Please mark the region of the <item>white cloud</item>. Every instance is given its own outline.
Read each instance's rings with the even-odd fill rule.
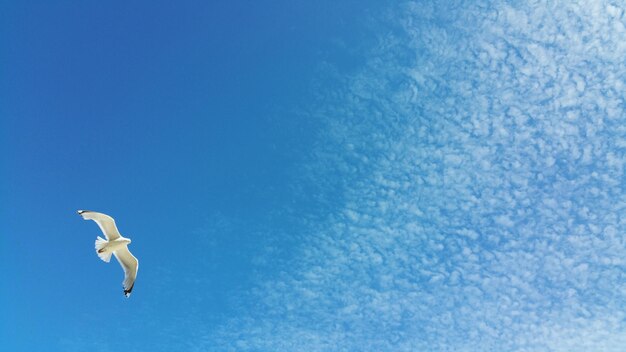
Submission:
[[[314,115],[325,116],[328,134],[319,142],[315,160],[305,167],[312,181],[322,185],[340,184],[344,203],[322,222],[308,222],[304,232],[313,234],[301,243],[292,265],[250,294],[254,309],[228,322],[207,344],[228,351],[589,351],[621,351],[626,344],[624,265],[626,243],[620,233],[626,223],[624,188],[625,119],[622,88],[626,77],[623,4],[605,1],[557,2],[550,4],[472,4],[460,9],[448,4],[405,3],[388,20],[401,21],[403,30],[381,35],[381,46],[372,53],[368,64],[360,73],[346,79]],[[395,57],[409,54],[410,60],[401,61]]]

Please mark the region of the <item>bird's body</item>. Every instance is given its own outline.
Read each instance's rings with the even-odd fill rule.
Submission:
[[[125,274],[125,278],[123,282],[124,292],[125,297],[129,297],[132,291],[136,277],[138,268],[138,261],[130,252],[127,247],[131,240],[122,236],[119,232],[113,219],[109,216],[105,214],[91,211],[79,210],[78,214],[82,216],[85,220],[92,220],[96,222],[107,239],[104,239],[98,236],[95,242],[95,247],[97,255],[104,261],[108,263],[112,255],[114,255],[124,270]]]
[[[131,240],[123,237],[120,237],[114,240],[107,241],[99,237],[98,237],[95,244],[97,255],[106,262],[109,262],[112,254],[115,254],[116,251],[123,249],[129,244],[131,243]]]
[[[131,243],[131,240],[126,238],[121,237],[111,241],[106,241],[106,245],[98,250],[99,253],[104,252],[111,252],[111,253]]]

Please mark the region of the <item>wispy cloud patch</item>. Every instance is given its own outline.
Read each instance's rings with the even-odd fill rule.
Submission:
[[[589,350],[620,351],[626,344],[625,226],[624,163],[626,128],[624,105],[625,5],[600,0],[576,3],[558,2],[548,5],[485,3],[462,7],[407,2],[393,11],[394,29],[385,34],[363,70],[344,80],[315,114],[324,117],[328,128],[308,169],[312,179],[322,185],[341,185],[342,204],[322,222],[307,222],[301,233],[306,234],[291,265],[250,293],[255,308],[226,323],[211,342],[224,350],[321,351],[585,351]]]

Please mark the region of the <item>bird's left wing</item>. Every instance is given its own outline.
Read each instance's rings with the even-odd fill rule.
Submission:
[[[124,270],[125,276],[123,283],[124,291],[124,296],[129,297],[132,291],[137,274],[138,268],[138,261],[131,253],[125,245],[124,248],[115,251],[114,254]]]
[[[79,214],[86,220],[94,220],[98,225],[103,233],[109,241],[115,240],[121,236],[116,226],[115,222],[113,218],[105,214],[97,212],[86,210],[78,210],[78,214]]]

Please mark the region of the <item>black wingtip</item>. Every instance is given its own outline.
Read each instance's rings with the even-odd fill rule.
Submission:
[[[127,298],[129,298],[134,287],[134,283],[129,289],[124,289],[124,296]]]

